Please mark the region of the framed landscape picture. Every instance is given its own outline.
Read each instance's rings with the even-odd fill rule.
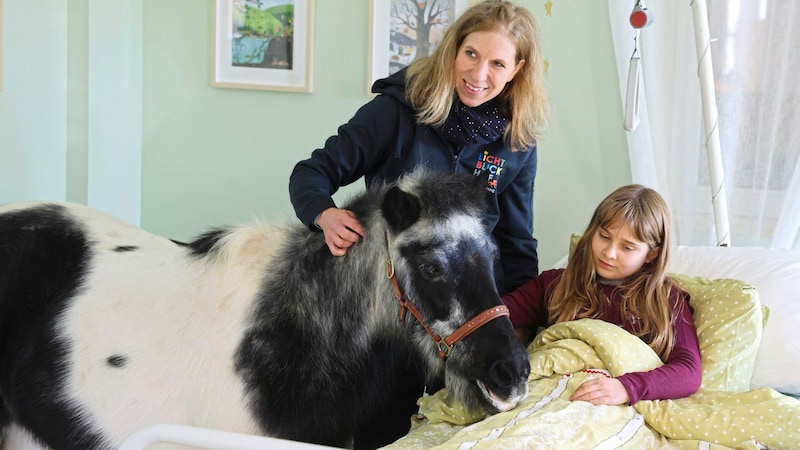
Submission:
[[[305,92],[312,92],[313,7],[315,0],[214,0],[214,47],[212,85],[220,87]]]
[[[4,91],[3,90],[3,36],[4,30],[3,23],[3,0],[0,0],[0,92]]]
[[[375,80],[388,76],[407,66],[416,58],[429,55],[437,46],[444,31],[464,9],[477,1],[474,0],[371,0],[371,36],[368,80],[369,88]]]

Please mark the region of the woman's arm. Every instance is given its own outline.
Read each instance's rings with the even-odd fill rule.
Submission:
[[[323,210],[336,206],[331,196],[341,187],[356,181],[381,162],[388,158],[387,153],[393,148],[390,144],[397,132],[399,108],[398,101],[388,96],[380,95],[360,108],[349,122],[339,127],[337,134],[327,139],[323,148],[316,149],[308,159],[303,160],[296,164],[290,177],[289,186],[290,198],[298,218],[309,228],[316,229],[315,220]]]

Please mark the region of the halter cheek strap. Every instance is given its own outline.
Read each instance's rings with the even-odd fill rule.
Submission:
[[[395,274],[393,262],[390,258],[387,263],[387,277],[391,282],[395,295],[398,300],[400,308],[399,313],[399,317],[401,325],[405,326],[405,319],[406,311],[410,311],[427,332],[433,339],[439,351],[440,358],[445,359],[448,357],[454,345],[482,326],[494,319],[501,316],[509,316],[509,311],[505,305],[500,305],[494,306],[482,312],[464,324],[447,337],[443,338],[437,334],[426,324],[421,315],[408,298],[402,294]]]

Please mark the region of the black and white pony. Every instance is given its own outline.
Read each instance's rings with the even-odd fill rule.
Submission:
[[[407,344],[459,399],[473,409],[492,413],[512,408],[527,395],[528,356],[516,338],[493,282],[494,247],[481,219],[486,181],[476,177],[417,171],[392,184],[371,189],[356,197],[345,207],[355,211],[367,235],[343,257],[332,257],[321,234],[300,225],[235,227],[214,230],[185,245],[148,233],[85,206],[63,203],[10,204],[0,207],[0,418],[5,448],[103,449],[116,447],[135,431],[154,423],[182,424],[338,446],[348,445],[355,428],[373,415],[393,388],[392,367],[381,367],[372,354],[382,345]]]

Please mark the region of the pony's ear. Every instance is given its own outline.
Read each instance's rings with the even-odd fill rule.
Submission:
[[[406,229],[419,219],[421,208],[420,200],[415,196],[405,192],[398,187],[394,186],[387,191],[384,197],[382,205],[382,212],[391,229],[396,232]]]

